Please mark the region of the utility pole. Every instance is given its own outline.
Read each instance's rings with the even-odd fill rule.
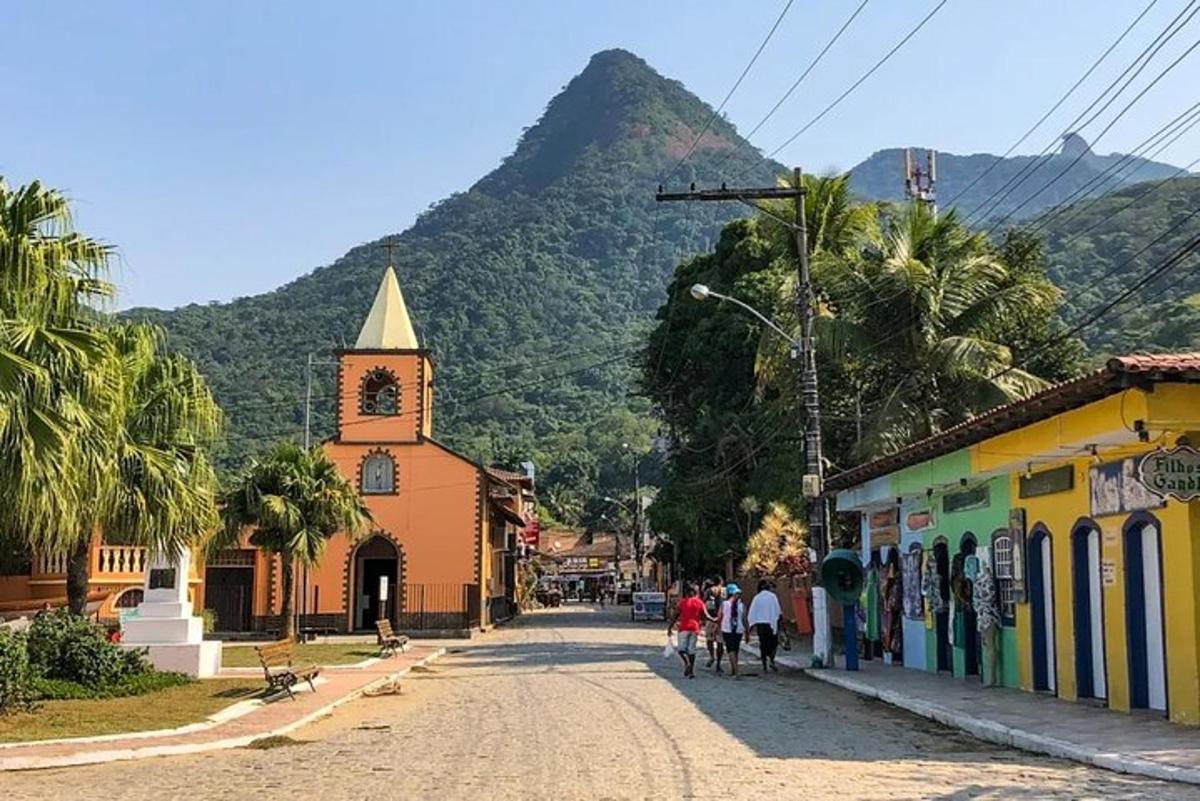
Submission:
[[[936,194],[936,151],[931,149],[926,151],[927,163],[927,168],[923,171],[915,159],[912,148],[906,148],[904,152],[905,164],[905,192],[909,198],[926,206],[933,216],[937,215]]]
[[[694,183],[688,192],[668,193],[659,188],[655,199],[660,202],[683,201],[737,201],[756,209],[789,228],[793,233],[797,255],[799,282],[794,300],[801,329],[797,355],[800,361],[799,384],[804,411],[805,471],[802,481],[802,493],[808,502],[808,528],[811,547],[816,551],[818,567],[828,551],[828,514],[823,489],[824,472],[820,423],[819,388],[813,332],[816,309],[816,300],[809,269],[805,212],[805,196],[801,169],[793,168],[792,186],[757,188],[728,188],[724,184],[717,190],[696,190]],[[818,585],[813,587],[814,623],[814,659],[832,666],[831,637],[827,598],[824,588]],[[790,221],[757,204],[755,200],[792,200],[794,204],[794,221]]]

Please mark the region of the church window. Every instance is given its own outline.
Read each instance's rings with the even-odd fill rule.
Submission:
[[[381,368],[376,368],[368,373],[363,380],[361,396],[361,410],[364,415],[395,415],[399,413],[399,387],[396,377],[391,371]]]
[[[395,492],[395,465],[391,456],[387,453],[377,452],[367,456],[362,465],[361,482],[361,490],[363,494],[386,494]]]

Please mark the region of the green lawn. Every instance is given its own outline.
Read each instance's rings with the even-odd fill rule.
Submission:
[[[202,721],[210,715],[236,702],[260,695],[264,687],[263,681],[240,678],[198,681],[138,696],[92,700],[60,700],[40,702],[34,711],[0,715],[0,742],[12,742],[93,736],[173,728]]]
[[[298,643],[294,647],[294,661],[298,664],[337,665],[353,664],[379,655],[379,648],[369,643],[349,643],[303,644]],[[227,645],[222,649],[222,667],[258,667],[260,664],[253,645]]]

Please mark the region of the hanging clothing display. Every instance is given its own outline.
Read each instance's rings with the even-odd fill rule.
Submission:
[[[973,602],[982,649],[982,683],[986,686],[996,686],[999,682],[998,670],[999,658],[999,634],[1001,623],[995,581],[988,561],[983,561],[973,586]]]
[[[866,611],[866,639],[872,642],[880,641],[880,599],[879,576],[878,568],[872,567],[867,574],[864,590],[866,597],[865,607]]]
[[[923,551],[919,545],[915,544],[902,554],[903,615],[910,620],[920,620],[924,618],[923,587],[924,578],[923,567]]]
[[[924,556],[924,565],[922,585],[922,595],[924,600],[925,614],[925,625],[927,630],[934,630],[936,623],[936,614],[946,610],[946,605],[940,591],[940,577],[937,571],[936,558],[932,551],[925,551]]]
[[[903,648],[903,631],[902,624],[904,597],[902,577],[898,558],[893,557],[884,570],[884,576],[881,587],[882,617],[882,641],[884,650],[896,657],[901,656]]]

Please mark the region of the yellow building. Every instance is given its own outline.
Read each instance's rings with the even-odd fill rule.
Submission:
[[[827,486],[837,493],[838,510],[875,514],[899,506],[900,518],[919,505],[925,532],[899,547],[932,550],[963,539],[995,569],[997,593],[1009,649],[1002,661],[1015,663],[1008,683],[1071,700],[1089,698],[1118,710],[1145,709],[1181,723],[1200,724],[1200,497],[1200,417],[1200,353],[1113,358],[1098,372],[1051,387],[1029,399],[997,408],[903,450],[832,477]],[[931,657],[937,630],[905,619],[905,664],[934,672],[950,663]],[[964,500],[974,501],[972,520],[995,530],[959,531]],[[914,605],[940,608],[936,581],[926,583]],[[954,674],[975,679],[963,665],[978,664],[977,654],[954,654]]]

